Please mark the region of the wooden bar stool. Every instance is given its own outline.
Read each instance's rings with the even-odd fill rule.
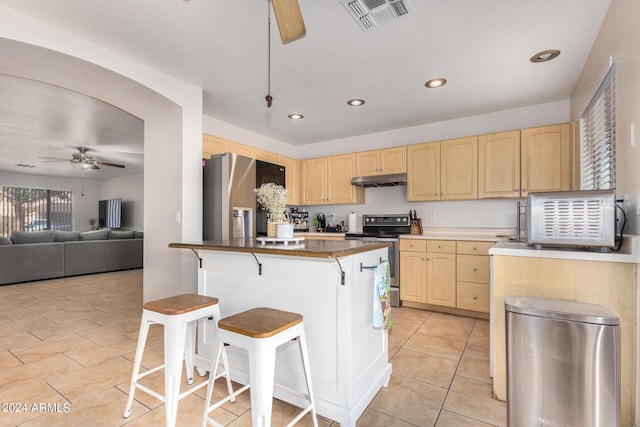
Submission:
[[[311,412],[314,426],[318,426],[312,389],[310,369],[302,315],[270,308],[256,308],[221,319],[218,323],[219,345],[216,360],[212,362],[212,372],[217,367],[221,354],[224,358],[224,349],[225,343],[248,350],[250,383],[210,406],[214,386],[214,382],[209,382],[202,425],[203,427],[210,423],[219,426],[219,424],[209,417],[209,413],[227,401],[251,387],[252,426],[267,427],[271,426],[272,402],[275,370],[276,348],[297,338],[307,389],[307,395],[302,395],[310,402],[286,427],[290,427],[300,420],[306,413]]]
[[[215,325],[221,317],[217,298],[194,294],[184,294],[148,302],[143,305],[143,311],[131,382],[127,404],[123,417],[129,418],[136,388],[141,390],[165,402],[166,426],[173,427],[176,422],[178,401],[207,384],[222,376],[226,376],[229,393],[233,391],[228,373],[229,371],[226,353],[222,348],[222,355],[224,370],[216,376],[216,369],[210,372],[208,379],[181,393],[180,388],[182,372],[182,363],[184,357],[186,373],[189,385],[193,383],[194,363],[195,355],[195,343],[196,323],[199,319],[212,318]],[[141,363],[149,329],[152,324],[164,324],[164,364],[140,373]],[[141,379],[164,368],[165,385],[164,396],[139,383]]]

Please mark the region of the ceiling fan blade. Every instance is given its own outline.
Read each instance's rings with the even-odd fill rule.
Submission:
[[[298,2],[298,0],[272,0],[272,2],[281,38],[283,45],[299,39],[306,35],[306,29]]]
[[[53,162],[66,161],[70,160],[68,158],[64,158],[48,157],[39,156],[38,158],[41,159],[47,159],[43,162]]]
[[[99,161],[95,161],[95,164],[99,164],[99,165],[115,167],[121,168],[125,168],[125,165],[118,164],[105,162]]]

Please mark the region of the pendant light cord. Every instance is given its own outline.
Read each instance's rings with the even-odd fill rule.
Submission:
[[[270,93],[271,73],[271,23],[270,18],[271,12],[270,14],[271,8],[271,0],[267,0],[268,30],[268,68],[267,72],[268,82],[268,92],[265,98],[267,103],[267,107],[270,108],[272,104],[273,99]]]

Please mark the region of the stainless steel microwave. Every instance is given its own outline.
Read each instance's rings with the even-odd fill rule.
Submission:
[[[569,192],[551,192],[529,193],[527,204],[527,243],[538,247],[543,246],[598,247],[611,248],[615,247],[616,228],[616,210],[615,193],[611,191],[573,191]]]

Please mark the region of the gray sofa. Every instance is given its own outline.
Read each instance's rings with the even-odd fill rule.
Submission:
[[[13,232],[10,239],[0,236],[0,285],[47,279],[139,268],[143,266],[143,235],[139,232],[114,230],[105,229],[87,232],[42,231],[24,232]]]

